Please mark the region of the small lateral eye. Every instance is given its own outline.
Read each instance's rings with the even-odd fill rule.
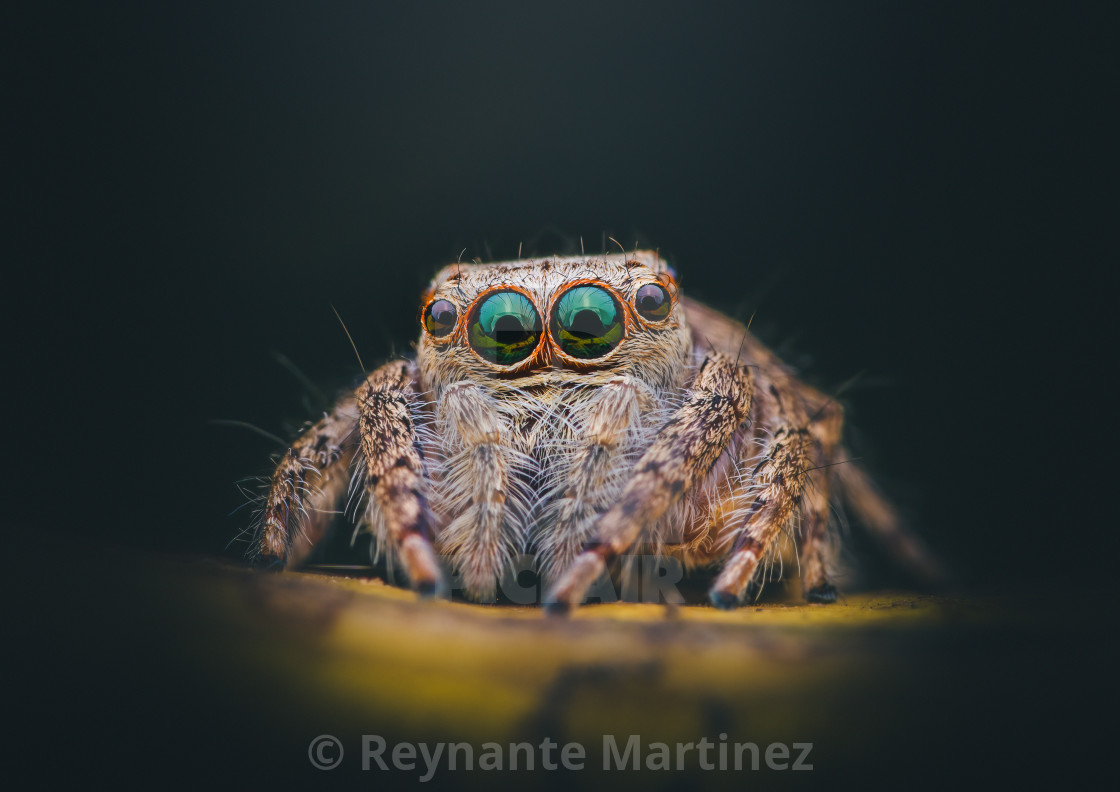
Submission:
[[[440,299],[433,302],[426,308],[423,317],[423,324],[428,333],[435,337],[445,337],[454,329],[457,319],[457,312],[455,306],[447,300]]]
[[[671,300],[669,294],[665,288],[658,284],[650,283],[639,288],[634,298],[634,306],[638,313],[644,318],[650,321],[662,321],[668,317],[671,307]]]

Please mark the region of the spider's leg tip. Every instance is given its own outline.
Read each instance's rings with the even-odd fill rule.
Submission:
[[[709,595],[710,602],[716,608],[722,610],[734,610],[740,605],[739,598],[730,592],[718,590],[712,590]]]
[[[419,581],[415,586],[415,590],[419,598],[424,600],[433,599],[439,596],[441,587],[438,581],[430,580]]]
[[[811,603],[819,603],[824,604],[833,603],[837,600],[838,594],[836,587],[829,583],[825,583],[811,588],[805,593],[805,600]]]

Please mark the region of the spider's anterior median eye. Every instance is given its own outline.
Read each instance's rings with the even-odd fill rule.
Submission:
[[[661,285],[650,283],[639,288],[634,299],[634,304],[637,311],[642,317],[650,321],[661,321],[668,317],[671,307],[671,301],[669,293]]]
[[[426,330],[434,337],[443,337],[447,335],[454,329],[457,318],[457,312],[455,306],[447,300],[441,300],[433,301],[426,309],[423,316],[423,323]]]
[[[593,286],[578,286],[567,291],[557,302],[552,315],[552,336],[566,354],[583,359],[596,358],[605,355],[618,345],[624,334],[622,312],[614,297],[604,288]]]
[[[540,317],[532,302],[526,296],[514,291],[498,291],[487,296],[475,310],[469,328],[469,339],[472,346],[483,358],[501,365],[510,365],[520,362],[530,355],[538,345],[542,330]]]

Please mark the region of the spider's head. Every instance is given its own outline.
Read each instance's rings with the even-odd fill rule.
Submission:
[[[691,337],[678,303],[679,293],[672,270],[652,252],[642,251],[635,254],[525,260],[493,264],[452,264],[437,273],[420,309],[421,337],[417,348],[422,384],[435,394],[448,385],[465,379],[502,388],[501,382],[520,389],[537,385],[597,385],[621,374],[629,374],[658,388],[681,383]]]

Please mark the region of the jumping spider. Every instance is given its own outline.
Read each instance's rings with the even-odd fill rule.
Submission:
[[[653,252],[524,260],[493,264],[451,264],[436,275],[422,302],[416,359],[392,361],[376,370],[283,453],[273,476],[252,549],[256,562],[274,566],[298,565],[323,536],[340,502],[356,495],[358,520],[374,532],[378,546],[395,551],[414,589],[429,595],[445,587],[439,556],[460,574],[466,596],[479,601],[494,600],[497,583],[518,553],[531,552],[549,589],[548,608],[563,611],[580,603],[591,584],[619,557],[640,550],[680,558],[686,566],[721,565],[708,596],[719,609],[737,607],[779,538],[794,524],[804,596],[811,602],[833,602],[838,594],[828,575],[830,497],[842,498],[862,523],[919,572],[931,577],[933,565],[841,445],[842,410],[834,400],[802,382],[741,324],[680,294],[673,270]]]

